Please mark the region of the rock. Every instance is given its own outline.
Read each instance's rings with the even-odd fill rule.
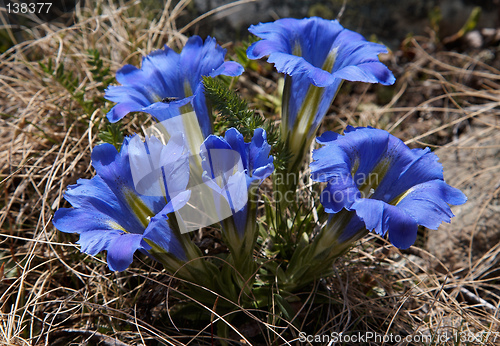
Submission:
[[[410,33],[417,35],[425,34],[430,25],[430,17],[435,8],[439,8],[442,16],[439,29],[442,37],[455,34],[464,24],[475,6],[481,6],[482,12],[478,28],[497,27],[499,23],[499,0],[407,0],[403,1],[385,0],[310,0],[257,0],[232,7],[213,16],[206,20],[195,29],[202,36],[211,35],[223,42],[244,38],[249,34],[247,30],[250,25],[287,17],[302,18],[312,16],[318,16],[328,19],[336,19],[341,14],[340,22],[346,28],[359,32],[368,38],[373,35],[379,40],[393,49],[397,48],[401,41]],[[233,0],[194,0],[195,7],[198,15],[218,7],[234,2]]]
[[[483,45],[483,37],[478,29],[470,32],[465,35],[465,40],[468,46],[469,47],[477,49],[481,48]]]
[[[429,230],[427,244],[428,251],[442,262],[447,269],[451,271],[463,268],[467,271],[479,261],[492,261],[487,252],[496,247],[500,247],[500,230],[498,226],[500,222],[500,131],[498,131],[499,119],[491,117],[482,119],[494,126],[475,125],[471,131],[466,132],[460,140],[447,147],[439,149],[435,153],[439,156],[444,168],[445,181],[449,184],[462,190],[467,195],[468,200],[464,205],[451,207],[455,215],[450,224],[443,223],[437,231]],[[500,259],[492,259],[500,262]]]
[[[481,9],[481,13],[478,22],[478,29],[492,27],[498,27],[500,23],[500,0],[439,0],[438,3],[442,18],[440,25],[440,36],[444,37],[452,35],[458,32],[464,25],[475,7],[479,6]]]
[[[500,40],[500,29],[490,28],[483,28],[481,31],[484,40],[488,42],[488,44],[493,45],[499,42]]]

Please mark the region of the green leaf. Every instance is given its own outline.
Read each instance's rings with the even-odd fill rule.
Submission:
[[[290,305],[280,294],[274,293],[273,294],[275,304],[279,309],[284,317],[285,317],[286,321],[291,322],[295,327],[299,328],[299,324],[297,320],[295,318],[294,320],[295,314],[295,313],[293,309]],[[294,319],[293,321],[291,320]]]
[[[116,123],[108,123],[105,130],[99,133],[98,136],[101,141],[114,145],[117,150],[120,150],[121,144],[122,144],[124,139],[123,130],[121,129],[120,122]]]

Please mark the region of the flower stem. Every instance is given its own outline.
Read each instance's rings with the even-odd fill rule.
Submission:
[[[360,229],[356,223],[351,223],[353,217],[356,217],[354,212],[343,209],[338,213],[331,216],[325,227],[323,227],[311,243],[301,249],[297,249],[291,259],[286,271],[287,279],[285,285],[287,289],[292,291],[305,286],[317,279],[331,275],[333,271],[333,263],[352,246],[354,242],[366,235],[368,231],[363,227]]]

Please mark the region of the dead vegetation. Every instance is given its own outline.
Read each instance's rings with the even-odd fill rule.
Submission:
[[[137,257],[131,268],[123,273],[110,273],[102,256],[90,257],[80,253],[75,243],[78,237],[57,232],[50,222],[54,211],[65,204],[62,195],[67,185],[92,176],[89,159],[91,150],[99,141],[98,133],[106,128],[104,116],[111,105],[102,99],[102,81],[96,80],[88,49],[98,51],[103,64],[110,67],[112,76],[123,63],[138,64],[141,56],[165,44],[181,48],[188,28],[176,28],[175,20],[190,1],[181,1],[157,14],[145,15],[140,2],[129,2],[118,7],[109,2],[99,0],[92,10],[82,9],[77,12],[77,24],[68,28],[45,25],[31,30],[25,39],[0,56],[0,188],[2,192],[0,222],[0,344],[11,345],[159,345],[213,344],[213,328],[223,328],[216,307],[207,307],[198,324],[187,311],[176,311],[190,298],[175,296],[175,289],[179,283],[145,257]],[[372,235],[344,258],[339,259],[336,276],[317,283],[292,303],[294,315],[287,322],[270,311],[240,311],[229,326],[230,344],[298,344],[300,330],[311,334],[352,333],[370,331],[382,334],[425,336],[425,345],[496,345],[500,339],[499,305],[500,273],[496,269],[499,244],[491,244],[491,250],[465,268],[453,268],[425,250],[426,231],[422,230],[422,240],[408,251],[401,252]],[[338,131],[349,124],[385,128],[413,145],[453,150],[458,140],[478,124],[497,132],[500,106],[500,52],[493,45],[482,50],[458,53],[446,50],[431,38],[416,37],[403,42],[401,49],[384,58],[399,80],[394,88],[345,83],[324,126]],[[240,91],[275,115],[272,102],[256,92],[274,95],[277,76],[262,67],[258,74],[252,70],[238,84]],[[139,132],[143,119],[140,115],[125,121],[126,132]],[[466,342],[443,341],[438,337],[446,333],[450,336],[467,337]],[[47,73],[39,61],[47,67],[51,58],[54,73]],[[66,79],[57,74],[57,66],[63,66]],[[384,344],[416,344],[404,340]],[[490,196],[498,199],[498,187]],[[462,225],[455,222],[451,226],[460,230]],[[466,142],[465,146],[475,147],[475,142]]]

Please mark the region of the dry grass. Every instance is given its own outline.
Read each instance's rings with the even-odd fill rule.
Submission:
[[[2,191],[0,222],[0,345],[43,345],[98,344],[103,345],[212,344],[210,323],[197,324],[188,319],[170,321],[168,312],[174,312],[179,298],[172,297],[177,283],[157,265],[142,257],[136,259],[132,268],[122,273],[110,273],[102,257],[92,258],[79,253],[75,236],[57,232],[50,222],[54,211],[64,205],[62,194],[68,184],[92,175],[89,158],[92,147],[98,143],[97,133],[104,128],[103,117],[110,106],[101,100],[100,83],[94,80],[85,50],[96,48],[113,73],[124,63],[138,64],[141,56],[165,44],[180,47],[186,40],[184,28],[176,29],[175,20],[190,1],[183,1],[148,18],[137,2],[128,2],[117,8],[110,2],[98,1],[95,10],[83,9],[78,12],[78,23],[68,29],[48,25],[31,30],[27,39],[0,56],[0,187]],[[498,244],[464,271],[450,271],[444,263],[437,272],[437,259],[417,246],[403,253],[371,235],[362,245],[338,261],[337,276],[321,282],[299,296],[301,301],[293,305],[296,315],[289,321],[283,321],[268,311],[242,311],[231,323],[229,334],[235,344],[242,342],[257,344],[296,344],[299,331],[315,331],[319,334],[365,331],[403,335],[439,335],[445,332],[494,332],[500,330],[498,289],[500,275],[495,269],[500,248]],[[329,116],[325,125],[338,130],[348,124],[384,127],[413,144],[450,147],[471,122],[480,123],[488,116],[498,117],[500,102],[500,72],[476,57],[434,49],[429,39],[417,38],[408,42],[405,49],[387,58],[387,62],[400,78],[388,98],[378,86],[352,85],[338,97],[333,108],[339,116]],[[48,62],[49,57],[72,73],[87,101],[91,100],[96,110],[87,115],[73,95],[53,77],[43,72],[37,61]],[[270,76],[254,80],[252,73],[238,87],[250,96],[274,86],[276,78]],[[495,345],[491,339],[469,343],[429,341],[429,345],[450,344]],[[141,125],[138,117],[126,122],[127,131],[138,131]],[[207,310],[203,318],[217,322],[217,307]],[[491,127],[498,129],[498,123],[486,123]],[[248,88],[248,83],[255,83],[259,87]]]

